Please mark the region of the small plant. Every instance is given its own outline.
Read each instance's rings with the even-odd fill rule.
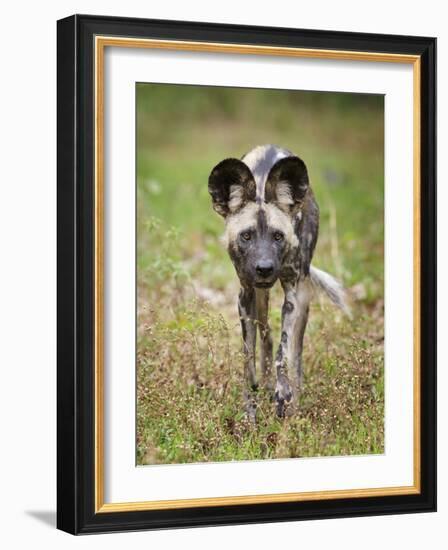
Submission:
[[[138,256],[140,277],[144,282],[149,283],[153,286],[161,283],[179,285],[188,283],[190,280],[190,275],[186,263],[183,261],[181,253],[182,248],[179,243],[179,230],[174,227],[167,227],[158,219],[154,217],[150,217],[143,222],[142,238],[139,244],[139,252]]]

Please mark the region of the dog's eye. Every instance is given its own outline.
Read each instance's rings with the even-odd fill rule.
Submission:
[[[283,233],[279,232],[276,232],[274,235],[274,239],[277,241],[282,241],[284,237]]]
[[[246,231],[241,234],[241,238],[246,241],[249,241],[251,239],[251,235],[250,232]]]

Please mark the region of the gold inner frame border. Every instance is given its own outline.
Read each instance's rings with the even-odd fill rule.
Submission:
[[[421,59],[418,55],[301,48],[205,42],[131,38],[108,36],[95,36],[94,51],[94,108],[95,155],[94,192],[95,197],[94,244],[95,256],[94,297],[94,368],[95,404],[94,447],[95,451],[94,480],[95,491],[94,504],[95,513],[121,512],[269,503],[296,502],[350,498],[419,494],[421,490],[421,432],[420,417],[421,397],[420,380],[421,358],[420,327],[420,286],[421,252],[420,246],[421,142],[420,122],[421,118]],[[413,326],[414,343],[413,358],[413,441],[414,452],[413,485],[407,486],[252,495],[188,499],[109,503],[104,503],[104,200],[104,53],[106,47],[137,48],[235,54],[296,57],[305,58],[375,62],[404,63],[413,64],[413,247],[414,253],[413,276],[414,319]]]

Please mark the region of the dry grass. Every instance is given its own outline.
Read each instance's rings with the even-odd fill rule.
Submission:
[[[356,305],[354,318],[351,322],[330,306],[313,305],[305,341],[305,381],[295,415],[282,421],[276,417],[270,393],[261,389],[257,394],[257,422],[254,427],[244,415],[242,363],[239,323],[231,305],[218,299],[219,306],[192,298],[195,292],[187,287],[154,306],[150,294],[140,293],[138,356],[137,361],[138,383],[138,430],[137,455],[139,464],[197,462],[382,453],[384,442],[383,414],[384,406],[382,308],[380,303],[374,309]],[[272,313],[276,335],[279,331],[280,307],[275,304]]]

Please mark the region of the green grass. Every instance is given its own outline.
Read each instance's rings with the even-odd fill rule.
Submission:
[[[137,184],[138,347],[137,360],[137,464],[192,462],[376,453],[384,452],[383,279],[383,97],[376,96],[153,85],[138,85]],[[354,316],[351,321],[318,300],[313,304],[305,340],[305,381],[295,415],[282,421],[276,418],[270,396],[261,390],[257,396],[258,420],[254,427],[244,416],[241,340],[236,303],[238,283],[233,267],[219,240],[224,222],[212,211],[206,183],[211,168],[224,157],[238,157],[257,144],[276,143],[292,150],[305,160],[321,212],[320,235],[313,264],[339,276],[352,291]],[[277,340],[280,327],[281,291],[274,289],[271,318]]]

